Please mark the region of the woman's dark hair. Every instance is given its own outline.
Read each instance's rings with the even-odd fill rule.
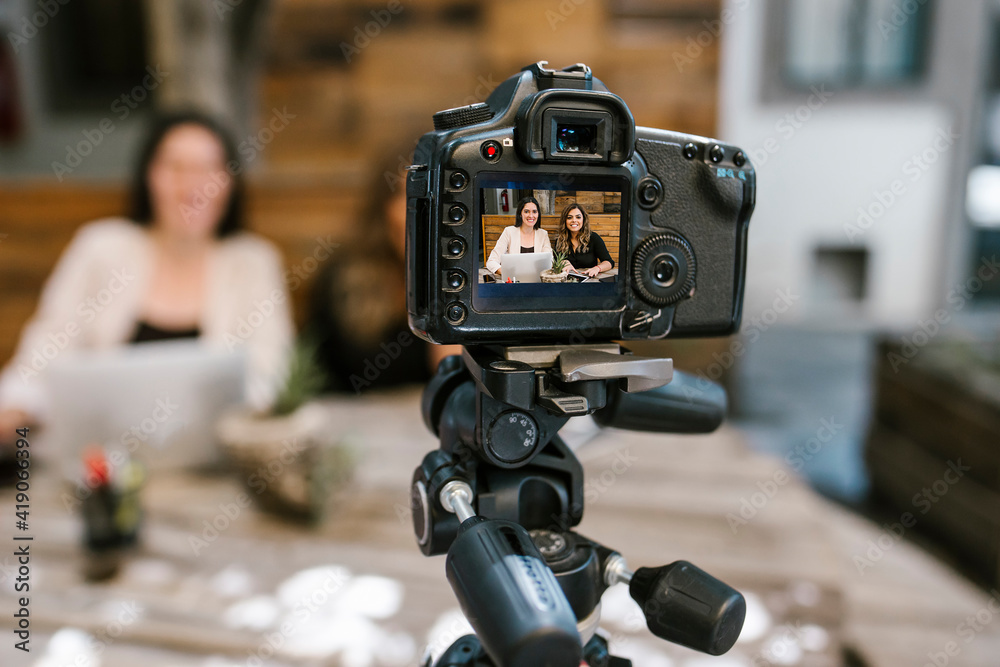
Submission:
[[[362,242],[368,253],[383,254],[389,257],[394,256],[392,234],[387,207],[394,198],[401,195],[405,196],[406,188],[406,168],[412,161],[412,153],[408,154],[399,151],[399,146],[416,143],[407,135],[402,135],[394,146],[381,149],[376,148],[372,152],[380,156],[368,169],[367,176],[360,190],[363,194],[360,210],[361,219],[364,224],[357,227],[356,231],[363,235],[363,239],[359,238],[355,242]]]
[[[216,236],[221,238],[243,229],[244,189],[242,170],[235,143],[228,129],[216,119],[197,111],[185,111],[160,115],[152,123],[140,152],[133,177],[131,197],[131,217],[134,222],[146,227],[152,223],[153,211],[148,179],[149,168],[164,138],[171,130],[184,125],[197,125],[211,132],[220,142],[224,148],[226,170],[232,181],[228,205],[216,230]]]
[[[523,222],[522,217],[523,207],[529,203],[534,203],[539,215],[538,221],[536,222],[537,228],[540,228],[540,224],[541,208],[537,199],[532,196],[527,196],[520,199],[516,208],[515,223],[515,227],[520,228]]]

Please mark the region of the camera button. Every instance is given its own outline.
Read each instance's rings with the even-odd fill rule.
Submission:
[[[693,143],[687,143],[683,148],[683,155],[688,159],[693,159],[697,156],[698,152],[698,146]]]
[[[447,319],[453,324],[460,324],[465,320],[467,313],[465,306],[458,302],[448,305],[446,312]]]
[[[502,148],[498,142],[492,140],[484,142],[481,146],[480,150],[482,157],[488,161],[493,162],[499,159],[502,153]]]
[[[468,177],[466,173],[462,171],[453,171],[449,178],[449,183],[452,189],[460,191],[464,189],[468,183]]]
[[[735,155],[733,159],[734,163],[737,167],[743,167],[747,161],[746,156],[742,151],[738,151]]]
[[[722,161],[725,155],[724,151],[722,147],[718,145],[714,145],[710,150],[709,155],[711,161],[717,163]]]
[[[446,280],[447,287],[453,290],[459,290],[465,285],[465,277],[464,273],[458,270],[451,270],[447,273]]]
[[[465,243],[463,239],[455,237],[449,240],[446,246],[446,251],[448,255],[455,258],[460,257],[465,253]]]
[[[457,224],[463,222],[467,216],[467,210],[465,206],[456,202],[450,206],[447,213],[448,220],[452,223]]]
[[[651,176],[647,176],[640,180],[637,186],[637,195],[639,206],[644,209],[649,210],[656,208],[661,202],[663,194],[663,188],[661,183],[655,178]]]

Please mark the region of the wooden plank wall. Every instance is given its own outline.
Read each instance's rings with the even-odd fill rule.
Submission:
[[[553,68],[584,61],[611,90],[626,100],[638,124],[706,135],[715,134],[719,40],[713,37],[690,53],[691,45],[719,15],[720,0],[593,0],[581,4],[554,0],[508,0],[483,4],[472,0],[432,0],[404,3],[385,25],[372,28],[373,12],[383,17],[388,6],[384,0],[282,0],[273,4],[266,33],[264,72],[259,85],[258,125],[263,129],[280,111],[290,119],[279,131],[256,138],[267,143],[247,160],[256,185],[251,190],[251,226],[279,243],[290,270],[304,271],[320,237],[344,243],[363,242],[365,185],[384,162],[395,173],[409,163],[415,138],[432,128],[431,115],[438,110],[485,100],[495,86],[529,63],[547,59]],[[0,183],[0,235],[0,283],[0,360],[8,358],[46,277],[76,228],[88,220],[123,211],[124,185],[60,184],[48,179],[30,183]],[[294,295],[300,320],[306,289],[298,289]]]
[[[344,174],[345,163],[362,172],[389,153],[407,159],[417,136],[432,129],[431,115],[438,110],[485,100],[494,87],[526,65],[544,59],[554,68],[582,62],[629,105],[637,124],[712,136],[716,121],[719,40],[706,31],[720,15],[720,0],[593,0],[583,3],[554,0],[511,0],[483,3],[472,0],[432,0],[404,3],[383,27],[369,26],[373,12],[385,14],[385,0],[284,0],[275,4],[270,29],[267,61],[261,87],[261,120],[266,122],[272,109],[285,109],[296,116],[267,146],[268,168],[273,172],[311,178]]]
[[[64,185],[56,188],[43,182],[31,184],[0,184],[0,285],[0,363],[6,363],[13,353],[21,330],[35,309],[44,282],[77,229],[88,222],[104,217],[122,215],[127,211],[125,189],[114,185]],[[283,256],[297,324],[304,323],[308,288],[318,268],[315,256],[325,256],[317,250],[331,244],[348,244],[358,213],[358,194],[356,189],[308,185],[255,183],[247,190],[247,227],[276,243]]]
[[[0,322],[0,359],[5,363],[12,354],[21,330],[36,306],[43,283],[81,222],[121,214],[125,209],[125,193],[122,187],[71,185],[53,187],[44,182],[32,185],[0,185]]]
[[[991,373],[987,366],[960,346],[936,341],[920,351],[911,362],[898,344],[883,342],[879,348],[879,363],[875,380],[875,414],[865,453],[875,493],[898,512],[911,512],[918,520],[916,528],[937,538],[941,547],[967,562],[972,574],[992,586],[1000,585],[1000,453],[996,447],[1000,439],[1000,387],[995,370]],[[960,478],[954,467],[960,465]]]

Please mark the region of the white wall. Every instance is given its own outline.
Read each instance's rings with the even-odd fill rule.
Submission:
[[[936,138],[943,132],[946,137],[953,121],[945,106],[897,95],[894,101],[849,101],[820,92],[801,94],[792,101],[764,104],[760,102],[764,66],[764,42],[768,35],[764,2],[727,1],[736,18],[723,33],[721,64],[720,137],[743,147],[751,155],[757,170],[757,206],[750,225],[746,314],[758,313],[773,302],[777,290],[786,289],[803,296],[802,307],[792,309],[783,321],[825,327],[910,327],[937,307],[945,271],[940,246],[954,144]],[[869,250],[867,297],[859,307],[835,307],[808,299],[814,273],[813,252],[818,245],[865,247]],[[868,209],[875,216],[859,224],[859,209]],[[930,163],[923,169],[913,158],[925,153]]]

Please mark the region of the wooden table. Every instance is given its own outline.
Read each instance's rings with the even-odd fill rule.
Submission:
[[[484,283],[487,276],[493,276],[497,282],[501,282],[499,276],[488,269],[483,267],[478,270],[478,279],[480,283]],[[609,277],[616,277],[618,274],[618,267],[616,266],[608,270],[600,273],[595,278],[599,280]]]
[[[444,558],[424,558],[415,547],[408,514],[408,483],[413,468],[436,443],[420,422],[417,393],[407,392],[364,399],[329,402],[331,426],[359,448],[363,458],[352,484],[338,493],[332,515],[313,529],[247,508],[226,521],[221,519],[246,489],[233,476],[164,475],[151,479],[143,494],[148,516],[143,547],[118,578],[101,586],[80,580],[79,519],[64,508],[54,466],[35,470],[32,515],[32,654],[15,651],[9,633],[0,645],[0,666],[63,665],[71,662],[34,663],[45,655],[47,639],[62,628],[80,628],[101,639],[101,667],[221,667],[256,664],[249,657],[268,653],[269,636],[282,645],[269,665],[415,665],[433,625],[458,607],[444,577]],[[1000,613],[967,641],[956,629],[968,616],[985,615],[989,598],[909,543],[892,541],[861,574],[855,560],[886,539],[880,528],[821,499],[785,470],[779,462],[747,451],[738,432],[725,427],[711,436],[682,437],[603,431],[577,450],[587,469],[588,507],[579,531],[621,551],[633,567],[688,559],[746,593],[751,602],[752,638],[741,642],[726,657],[711,661],[631,628],[628,603],[619,589],[605,596],[604,618],[622,653],[636,657],[637,667],[788,664],[815,667],[857,664],[879,667],[920,667],[954,641],[961,652],[949,665],[996,667],[1000,653]],[[344,615],[312,628],[308,618],[284,636],[276,625],[257,630],[235,627],[229,620],[236,602],[252,600],[269,609],[279,584],[306,567],[344,566],[356,577],[373,574],[398,581],[406,591],[398,613],[363,623]],[[395,650],[398,660],[366,663],[362,653],[303,656],[304,647],[340,630],[350,638],[376,632],[384,651]],[[0,585],[4,618],[14,606],[10,578]],[[12,525],[12,491],[3,491],[3,505]],[[226,526],[208,542],[205,522]],[[576,423],[575,441],[586,439],[587,423]],[[452,616],[443,625],[460,630]],[[191,546],[200,535],[208,546]]]

